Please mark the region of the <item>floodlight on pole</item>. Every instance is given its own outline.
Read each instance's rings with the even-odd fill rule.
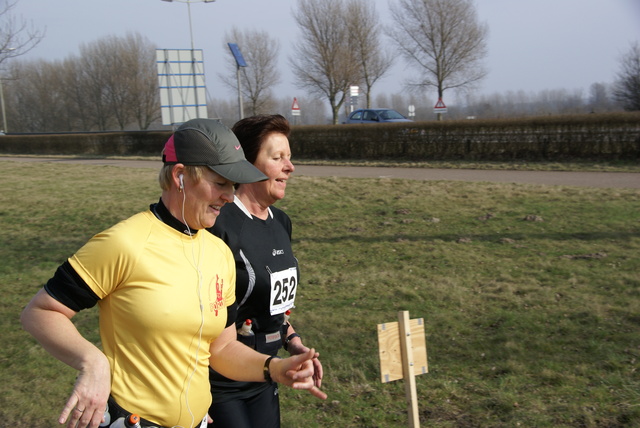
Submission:
[[[161,0],[163,1],[170,2],[174,2],[174,1],[182,3],[186,3],[188,8],[189,28],[190,33],[191,45],[191,49],[194,50],[194,44],[192,27],[191,10],[191,3],[198,3],[202,2],[207,3],[215,2],[217,0]]]
[[[191,47],[191,61],[193,81],[194,90],[194,94],[195,104],[197,105],[199,104],[198,97],[198,93],[196,85],[196,58],[194,40],[193,35],[193,31],[191,9],[191,3],[211,3],[217,0],[162,0],[168,2],[173,2],[186,3],[188,10],[189,28]]]

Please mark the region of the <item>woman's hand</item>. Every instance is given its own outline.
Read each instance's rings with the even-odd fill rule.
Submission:
[[[324,400],[328,397],[324,392],[319,389],[319,385],[316,385],[315,374],[315,367],[314,358],[319,365],[317,358],[317,354],[314,349],[310,349],[306,352],[298,354],[285,359],[273,359],[270,363],[270,372],[274,381],[291,387],[300,390],[307,390],[316,397]]]
[[[313,376],[315,385],[320,389],[322,381],[323,375],[323,368],[321,363],[319,359],[319,353],[316,352],[312,360],[314,368],[314,374]],[[298,337],[296,337],[288,343],[287,349],[291,355],[297,355],[305,353],[310,349],[303,345],[301,339]]]
[[[110,373],[108,361],[103,355],[103,361],[97,361],[85,370],[81,370],[77,378],[72,392],[59,417],[59,424],[67,423],[67,428],[80,428],[89,427],[93,428],[98,427],[100,423],[104,421],[104,415],[110,391]]]
[[[25,330],[32,334],[51,355],[78,371],[78,376],[72,392],[59,417],[59,424],[67,423],[67,427],[72,428],[98,427],[104,415],[106,405],[110,391],[110,368],[108,360],[104,353],[80,334],[71,320],[76,313],[49,295],[45,290],[41,289],[23,310],[21,317],[21,321]]]

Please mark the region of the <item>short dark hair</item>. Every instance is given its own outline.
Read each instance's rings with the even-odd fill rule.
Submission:
[[[254,164],[256,160],[262,144],[269,135],[275,133],[282,134],[288,138],[291,130],[290,125],[286,118],[279,114],[271,115],[266,115],[262,114],[249,117],[242,119],[234,124],[232,130],[241,144],[246,158],[250,163]]]

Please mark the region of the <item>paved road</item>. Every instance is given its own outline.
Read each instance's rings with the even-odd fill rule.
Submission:
[[[332,176],[362,178],[400,178],[418,180],[435,180],[512,183],[527,183],[534,184],[610,188],[640,188],[640,173],[536,171],[478,170],[466,169],[442,169],[420,168],[325,166],[297,165],[295,174],[302,176],[328,177]],[[117,166],[122,167],[145,168],[160,169],[161,161],[105,159],[86,159],[31,157],[6,157],[0,157],[0,161],[34,162],[74,163]]]

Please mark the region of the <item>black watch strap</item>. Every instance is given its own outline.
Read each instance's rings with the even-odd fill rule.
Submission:
[[[273,383],[273,381],[270,374],[270,370],[269,366],[273,358],[281,358],[277,356],[269,356],[265,361],[263,368],[263,372],[265,381],[269,383]]]
[[[287,350],[288,350],[288,346],[291,340],[296,337],[301,337],[299,334],[295,332],[286,337],[286,338],[284,342],[284,349]]]

